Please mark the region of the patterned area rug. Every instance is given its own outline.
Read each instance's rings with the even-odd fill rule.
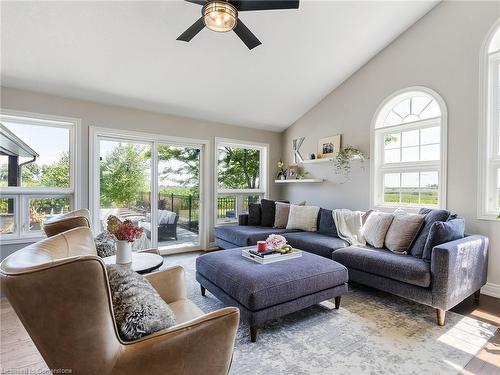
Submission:
[[[337,310],[332,309],[332,303],[324,303],[267,323],[260,328],[256,343],[250,343],[249,327],[241,323],[237,336],[231,374],[386,374],[458,374],[495,332],[496,327],[452,312],[447,312],[447,324],[443,327],[436,326],[434,309],[382,292],[356,285],[351,287],[348,295],[342,297],[341,309]],[[206,297],[201,297],[199,286],[194,277],[194,265],[197,254],[187,254],[166,257],[165,266],[179,264],[185,268],[189,298],[207,313],[225,306],[208,291]]]

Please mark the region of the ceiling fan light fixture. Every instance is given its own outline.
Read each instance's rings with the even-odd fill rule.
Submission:
[[[237,11],[235,7],[231,4],[225,1],[212,1],[203,6],[202,12],[204,21],[206,27],[213,31],[220,32],[227,32],[232,30],[236,26],[237,20]]]

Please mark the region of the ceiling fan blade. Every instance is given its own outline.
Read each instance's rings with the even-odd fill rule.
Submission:
[[[245,25],[238,17],[237,23],[234,29],[233,28],[234,31],[250,50],[256,47],[262,43],[257,39],[257,38]]]
[[[203,17],[201,17],[183,33],[176,39],[178,40],[188,42],[202,30],[205,26],[204,20]]]
[[[299,9],[299,0],[229,0],[230,3],[235,6],[238,11],[249,11],[268,10],[291,9]]]
[[[196,4],[201,5],[205,5],[207,1],[205,0],[185,0],[185,1]]]

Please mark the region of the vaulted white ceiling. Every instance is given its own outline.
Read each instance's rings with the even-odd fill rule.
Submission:
[[[261,46],[249,51],[234,33],[220,34],[205,29],[189,43],[176,41],[177,37],[200,16],[200,6],[180,1],[100,2],[1,2],[1,85],[19,88],[237,125],[281,131],[290,125],[439,2],[435,1],[367,2],[301,1],[299,10],[243,12],[239,16],[262,42]]]

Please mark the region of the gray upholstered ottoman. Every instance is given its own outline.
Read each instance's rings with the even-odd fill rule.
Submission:
[[[348,271],[343,265],[329,259],[313,254],[304,251],[302,257],[269,264],[260,264],[241,256],[241,247],[202,255],[196,259],[196,278],[201,286],[201,292],[204,296],[206,288],[220,300],[229,305],[239,307],[241,314],[241,318],[249,323],[252,342],[256,342],[257,326],[262,323],[305,308],[326,300],[335,298],[335,308],[339,308],[341,295],[347,293]]]

